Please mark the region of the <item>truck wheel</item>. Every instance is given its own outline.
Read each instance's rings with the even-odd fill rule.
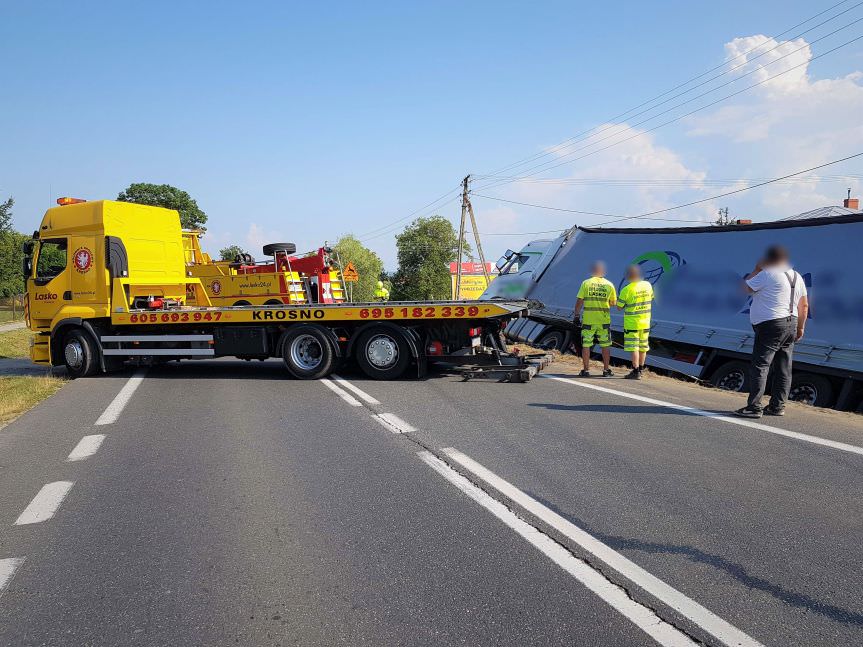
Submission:
[[[535,345],[546,350],[556,350],[562,352],[564,352],[569,344],[569,336],[565,331],[553,330],[542,335]]]
[[[271,300],[267,300],[264,304],[266,306],[279,305],[283,305],[282,302],[276,299],[269,299]]]
[[[265,256],[273,256],[276,251],[283,251],[288,254],[292,254],[296,253],[296,245],[293,243],[271,243],[263,246],[262,251]]]
[[[749,365],[741,361],[730,361],[720,366],[713,374],[710,379],[710,383],[714,386],[721,389],[738,392],[747,391],[749,387]]]
[[[826,378],[820,375],[808,373],[793,374],[791,387],[789,395],[789,399],[818,407],[826,407],[832,404],[833,396],[833,387],[830,381]]]
[[[66,334],[63,339],[63,352],[64,362],[68,373],[72,378],[85,377],[94,374],[98,367],[95,345],[89,335],[81,330],[75,329]]]
[[[298,379],[316,379],[327,376],[333,369],[335,361],[335,351],[326,333],[319,326],[311,325],[303,325],[285,332],[281,346],[283,359],[289,372]]]
[[[355,358],[362,371],[372,379],[385,380],[396,379],[404,375],[412,359],[410,348],[403,334],[389,327],[377,326],[372,326],[360,334],[355,347]]]
[[[248,301],[244,300],[239,300],[233,304],[234,307],[239,306],[249,306],[252,304]]]

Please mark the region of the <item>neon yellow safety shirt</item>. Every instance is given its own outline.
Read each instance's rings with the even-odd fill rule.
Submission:
[[[582,322],[586,325],[605,325],[610,324],[610,305],[616,298],[616,291],[614,285],[605,278],[597,277],[592,277],[582,282],[576,298],[584,300]]]
[[[624,307],[624,330],[645,330],[650,328],[651,316],[651,304],[654,297],[652,285],[648,281],[643,280],[627,284],[621,291],[616,305]]]

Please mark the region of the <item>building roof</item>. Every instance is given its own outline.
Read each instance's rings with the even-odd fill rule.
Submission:
[[[849,215],[856,215],[863,214],[863,212],[849,209],[844,207],[836,206],[825,206],[784,218],[779,219],[783,221],[791,221],[815,218],[822,218]]]

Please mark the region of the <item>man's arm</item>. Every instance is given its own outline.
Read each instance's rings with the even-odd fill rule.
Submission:
[[[805,331],[805,326],[807,319],[809,309],[808,296],[804,295],[800,297],[798,304],[798,321],[797,325],[796,342],[803,338]]]
[[[762,272],[763,268],[760,260],[755,266],[752,272],[751,272],[744,277],[744,285],[745,289],[748,294],[754,294],[760,287],[753,289],[749,282]]]
[[[575,303],[574,310],[574,315],[577,319],[580,315],[581,310],[584,303],[584,301],[581,297],[577,298],[577,299]]]

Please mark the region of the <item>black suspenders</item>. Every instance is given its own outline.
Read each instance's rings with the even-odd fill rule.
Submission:
[[[799,275],[796,271],[792,269],[792,278],[786,273],[784,273],[790,284],[789,316],[793,316],[794,311],[794,307],[795,301],[794,302],[796,283]]]

